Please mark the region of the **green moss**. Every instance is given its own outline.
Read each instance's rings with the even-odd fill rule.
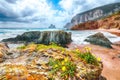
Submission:
[[[37,50],[41,50],[41,49],[43,50],[46,49],[44,50],[52,48],[55,49],[62,51],[66,51],[64,50],[66,49],[60,46],[55,43],[51,43],[48,45],[38,44],[37,46]]]
[[[17,49],[25,49],[26,47],[24,44],[23,46],[17,47]]]

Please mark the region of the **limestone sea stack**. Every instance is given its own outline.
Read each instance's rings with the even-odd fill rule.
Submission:
[[[26,43],[30,43],[31,42],[43,44],[48,44],[52,42],[62,45],[64,45],[70,43],[72,41],[71,38],[71,33],[63,31],[41,31],[43,32],[37,31],[29,31],[31,32],[26,32],[21,35],[16,36],[18,37],[12,38],[4,39],[1,41],[6,42],[19,43],[19,42]]]

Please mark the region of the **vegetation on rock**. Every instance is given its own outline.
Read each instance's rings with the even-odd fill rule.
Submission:
[[[86,51],[82,52],[78,49],[74,50],[70,50],[62,47],[54,43],[48,44],[50,45],[37,44],[31,43],[26,46],[22,46],[17,48],[23,55],[27,57],[24,60],[25,64],[19,64],[19,61],[18,64],[11,64],[5,63],[2,65],[0,65],[0,79],[5,80],[3,79],[10,80],[24,80],[22,79],[29,80],[70,80],[68,79],[75,80],[81,80],[79,79],[86,80],[94,80],[99,79],[99,77],[101,74],[102,69],[102,65],[100,59],[98,61],[97,58],[90,52],[90,48],[85,48],[85,50]]]

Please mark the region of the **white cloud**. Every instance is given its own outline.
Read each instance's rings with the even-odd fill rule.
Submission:
[[[6,26],[11,27],[11,26],[14,27],[20,26],[25,27],[46,27],[50,25],[50,24],[54,24],[58,27],[63,27],[66,23],[70,21],[72,17],[78,13],[85,11],[89,9],[91,9],[98,6],[113,2],[115,2],[118,0],[105,0],[107,1],[101,0],[60,0],[59,5],[59,7],[62,9],[55,9],[53,6],[55,5],[51,3],[50,4],[49,0],[0,0],[0,19],[2,19],[3,19],[3,21],[1,20],[0,25],[0,27],[4,27],[2,26],[8,27]],[[3,17],[4,15],[4,18],[1,18],[1,13]],[[5,24],[6,23],[8,24]]]

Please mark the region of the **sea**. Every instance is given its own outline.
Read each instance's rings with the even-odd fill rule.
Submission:
[[[98,32],[102,32],[110,41],[114,43],[115,42],[120,41],[120,37],[117,36],[110,33],[101,31],[93,30],[87,30],[75,31],[63,29],[55,29],[41,28],[0,28],[0,41],[3,39],[12,38],[18,36],[16,35],[20,35],[24,33],[24,32],[35,31],[52,31],[63,30],[69,32],[73,33],[72,34],[72,42],[75,44],[89,44],[89,43],[84,41],[87,37],[94,34]]]

